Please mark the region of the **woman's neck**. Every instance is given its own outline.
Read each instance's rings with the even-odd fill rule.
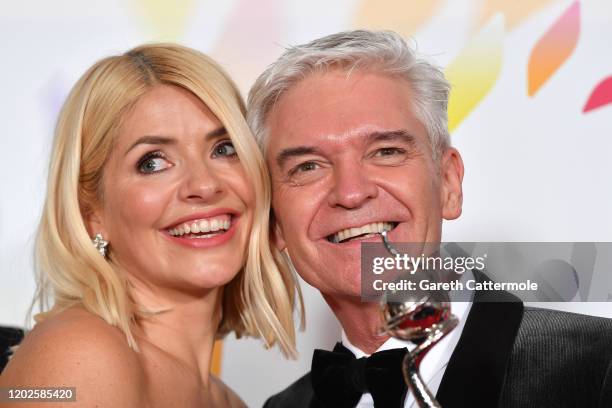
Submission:
[[[131,293],[137,305],[143,308],[145,312],[143,318],[139,319],[139,337],[143,340],[170,356],[187,369],[197,375],[204,386],[208,387],[210,383],[210,369],[212,354],[215,338],[222,315],[222,288],[216,288],[188,294],[183,291],[154,290],[131,280],[132,289]]]

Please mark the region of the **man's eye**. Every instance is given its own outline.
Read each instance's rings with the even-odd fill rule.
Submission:
[[[144,174],[150,174],[165,170],[171,166],[163,153],[159,152],[152,152],[147,154],[138,162],[137,167],[138,171]]]
[[[289,174],[292,175],[302,172],[307,172],[315,170],[318,168],[318,164],[314,162],[305,162],[296,166],[290,170]]]
[[[213,157],[232,157],[237,155],[237,153],[231,141],[225,141],[216,145],[213,150]]]
[[[377,150],[374,155],[375,156],[379,157],[384,156],[389,156],[406,153],[405,152],[405,150],[400,148],[390,147],[386,147]]]

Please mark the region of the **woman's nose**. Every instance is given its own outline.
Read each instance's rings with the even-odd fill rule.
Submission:
[[[223,190],[223,184],[214,170],[204,162],[199,163],[194,163],[185,168],[184,180],[181,186],[180,197],[186,201],[207,201],[217,195],[221,194]]]

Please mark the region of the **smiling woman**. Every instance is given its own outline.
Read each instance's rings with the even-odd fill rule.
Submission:
[[[163,44],[138,47],[120,56],[105,58],[89,69],[72,89],[58,120],[49,174],[48,191],[37,240],[38,296],[43,312],[36,316],[37,325],[27,336],[0,379],[1,386],[75,386],[79,406],[242,406],[240,399],[209,372],[214,339],[233,331],[238,335],[261,337],[268,347],[277,342],[285,355],[295,355],[293,311],[300,295],[294,277],[278,252],[268,244],[270,188],[262,159],[244,119],[244,105],[234,84],[217,64],[199,52],[176,45]],[[54,305],[48,309],[48,295],[52,295]]]

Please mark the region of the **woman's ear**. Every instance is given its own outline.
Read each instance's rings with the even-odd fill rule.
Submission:
[[[91,210],[86,213],[85,220],[86,227],[88,231],[89,236],[93,238],[98,233],[102,235],[104,239],[109,240],[109,238],[105,229],[100,210]]]
[[[444,219],[449,220],[456,219],[461,215],[463,198],[462,189],[462,184],[464,173],[464,168],[462,159],[459,153],[456,149],[451,147],[447,149],[441,159],[440,167],[441,189],[441,201],[442,215]]]

